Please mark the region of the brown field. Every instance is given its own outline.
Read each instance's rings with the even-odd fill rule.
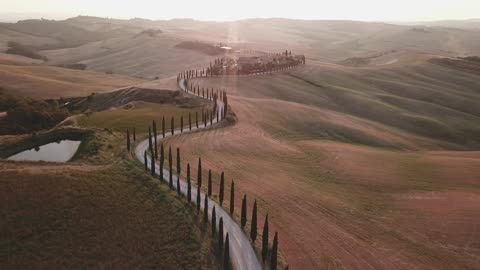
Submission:
[[[471,88],[478,82],[479,74],[451,69],[422,61],[392,67],[355,68],[326,64],[313,64],[285,73],[265,76],[216,78],[199,81],[203,86],[228,88],[230,95],[230,103],[239,120],[235,126],[182,136],[169,140],[170,145],[181,146],[184,162],[193,164],[192,171],[196,172],[197,157],[201,156],[203,168],[214,170],[214,193],[218,192],[219,172],[224,169],[228,180],[236,179],[236,208],[240,209],[241,195],[247,192],[250,202],[256,197],[262,215],[268,212],[274,227],[280,232],[280,249],[293,269],[476,269],[480,263],[480,236],[478,231],[480,211],[480,155],[479,151],[464,152],[452,150],[479,149],[480,113],[477,104],[479,92]]]
[[[94,92],[102,92],[111,91],[118,88],[139,84],[145,82],[145,80],[124,76],[114,75],[110,75],[89,71],[81,71],[64,68],[36,65],[28,65],[11,62],[0,62],[0,87],[4,89],[6,93],[22,96],[31,97],[41,99],[77,96],[86,96]]]
[[[430,27],[369,22],[272,19],[253,19],[231,22],[201,22],[193,20],[120,20],[90,17],[78,17],[63,21],[27,21],[15,24],[0,24],[0,89],[16,95],[40,98],[87,96],[93,92],[107,92],[128,86],[154,90],[177,89],[176,76],[180,70],[206,67],[213,58],[201,52],[176,48],[177,44],[199,41],[210,45],[221,42],[240,50],[276,52],[287,49],[307,57],[307,65],[289,71],[268,75],[241,77],[228,76],[194,81],[202,86],[228,89],[229,102],[237,117],[235,125],[198,132],[169,139],[166,143],[182,149],[182,165],[192,164],[193,180],[196,176],[198,157],[202,157],[205,180],[209,168],[214,172],[214,198],[218,190],[220,171],[226,172],[226,206],[231,178],[236,182],[236,219],[240,211],[242,194],[248,194],[248,207],[256,198],[259,204],[259,233],[262,227],[264,214],[269,214],[272,234],[277,230],[280,235],[281,266],[286,261],[294,269],[478,269],[480,265],[480,89],[480,62],[454,58],[480,54],[480,31],[472,27],[448,27],[451,23]],[[200,105],[178,106],[156,104],[151,100],[139,99],[98,112],[90,108],[86,114],[76,115],[64,122],[96,130],[96,135],[69,164],[56,164],[0,161],[0,216],[0,268],[115,268],[214,269],[211,241],[197,225],[197,216],[171,192],[144,174],[139,164],[124,152],[124,130],[136,126],[139,137],[144,137],[150,120],[182,115],[201,110]],[[40,66],[37,61],[3,53],[9,40],[30,46],[50,60]],[[85,64],[87,71],[70,70],[53,65]],[[1,136],[0,143],[11,143],[19,140],[19,136]],[[120,103],[127,95],[118,95],[115,101]]]

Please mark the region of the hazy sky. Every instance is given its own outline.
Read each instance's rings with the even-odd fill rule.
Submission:
[[[302,19],[342,19],[372,21],[421,21],[451,19],[464,19],[480,17],[480,0],[332,0],[328,1],[314,0],[292,0],[288,1],[276,0],[240,0],[236,1],[206,0],[159,0],[155,1],[139,0],[128,1],[112,0],[0,0],[0,13],[30,13],[47,17],[87,15],[106,17],[125,18],[139,17],[153,19],[190,18],[205,20],[232,20],[257,17],[280,17]]]

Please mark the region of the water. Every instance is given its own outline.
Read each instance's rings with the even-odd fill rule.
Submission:
[[[9,157],[8,160],[17,160],[38,161],[61,162],[66,162],[70,160],[76,152],[81,142],[82,141],[65,140],[61,140],[63,141],[50,143],[28,150],[24,151]]]

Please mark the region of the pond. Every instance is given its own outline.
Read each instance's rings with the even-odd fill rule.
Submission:
[[[38,161],[61,162],[67,162],[73,157],[77,150],[81,142],[82,141],[66,140],[60,140],[62,141],[49,143],[32,149],[21,152],[9,157],[8,160],[17,160]]]

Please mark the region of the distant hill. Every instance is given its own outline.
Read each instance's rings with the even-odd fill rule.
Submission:
[[[239,49],[243,48],[260,51],[277,52],[287,49],[306,55],[307,59],[326,62],[338,62],[348,58],[362,58],[388,51],[414,50],[425,53],[449,57],[480,55],[480,30],[473,27],[460,27],[460,24],[478,24],[477,20],[461,21],[449,23],[439,23],[403,25],[375,22],[311,20],[273,19],[252,19],[229,22],[200,21],[189,19],[159,20],[149,20],[137,18],[126,20],[80,16],[61,21],[37,20],[27,20],[12,24],[0,24],[0,49],[9,40],[43,49],[40,53],[48,58],[51,65],[87,64],[88,69],[145,77],[161,77],[174,76],[177,71],[193,67],[201,67],[210,62],[203,49],[196,51],[187,51],[177,47],[185,47],[186,42],[196,41],[207,44],[222,42]]]

